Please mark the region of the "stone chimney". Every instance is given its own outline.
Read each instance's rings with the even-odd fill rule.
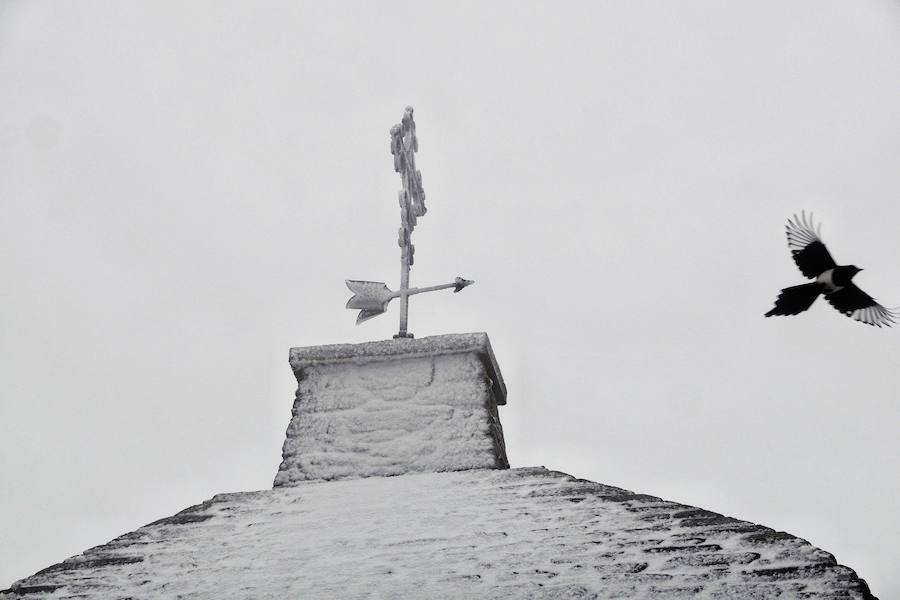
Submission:
[[[453,471],[484,468],[499,469],[509,468],[497,406],[506,404],[506,389],[486,332],[362,343],[292,348],[289,360],[299,384],[283,448],[283,460],[273,483],[276,488],[310,480],[326,480],[399,475],[407,473]]]

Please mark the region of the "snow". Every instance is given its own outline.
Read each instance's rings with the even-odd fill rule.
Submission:
[[[416,339],[401,339],[383,340],[358,344],[338,344],[291,348],[289,360],[300,381],[302,373],[306,366],[351,360],[359,364],[372,361],[401,358],[413,355],[436,355],[465,352],[476,352],[485,364],[488,373],[495,385],[493,391],[498,405],[506,404],[506,388],[487,334],[482,332],[459,334],[447,334]]]
[[[866,587],[849,568],[836,565],[832,556],[795,537],[713,513],[536,468],[479,470],[309,482],[264,491],[223,494],[174,516],[146,526],[19,582],[1,598],[246,598],[687,598],[870,598]]]
[[[400,475],[415,472],[435,472],[482,468],[508,467],[497,409],[498,400],[505,400],[505,391],[486,334],[441,335],[419,340],[393,340],[352,345],[323,346],[291,349],[291,360],[299,385],[283,449],[283,460],[275,480],[276,487],[308,480]]]
[[[430,338],[291,349],[290,360],[299,384],[273,490],[224,494],[87,551],[13,584],[1,598],[280,598],[775,598],[872,598],[865,583],[823,551],[794,536],[699,509],[549,471],[541,467],[508,470],[497,406],[505,403],[506,391],[486,334],[462,334]]]

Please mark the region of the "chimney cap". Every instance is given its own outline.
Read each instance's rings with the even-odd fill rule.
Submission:
[[[469,352],[475,352],[480,358],[492,383],[492,394],[497,405],[506,405],[507,390],[486,332],[475,332],[459,334],[446,334],[415,339],[411,338],[401,338],[355,344],[338,344],[291,348],[289,360],[298,382],[303,379],[305,369],[310,366],[325,364],[347,362],[361,363],[387,360],[393,358],[408,356],[431,356]]]

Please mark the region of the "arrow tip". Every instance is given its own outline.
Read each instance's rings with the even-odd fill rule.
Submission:
[[[475,280],[469,280],[459,277],[455,277],[455,283],[454,294],[460,291],[466,287],[475,283]]]

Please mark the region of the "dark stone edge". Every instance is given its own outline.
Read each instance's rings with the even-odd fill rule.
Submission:
[[[681,519],[679,526],[708,532],[742,534],[742,541],[752,544],[769,544],[793,540],[820,551],[825,555],[824,560],[804,566],[766,569],[744,569],[743,573],[753,576],[777,578],[782,575],[806,573],[810,575],[828,569],[838,569],[842,571],[840,578],[854,585],[864,600],[879,600],[872,592],[866,580],[859,577],[854,569],[838,563],[832,554],[795,535],[704,509],[661,499],[654,496],[638,493],[575,477],[560,471],[546,470],[548,474],[567,480],[577,485],[546,494],[565,497],[571,501],[579,501],[585,499],[580,497],[591,493],[606,502],[636,503],[639,507],[628,507],[633,513],[645,509],[640,505],[657,504],[659,510],[672,511],[671,519]],[[532,471],[527,475],[538,475]]]

